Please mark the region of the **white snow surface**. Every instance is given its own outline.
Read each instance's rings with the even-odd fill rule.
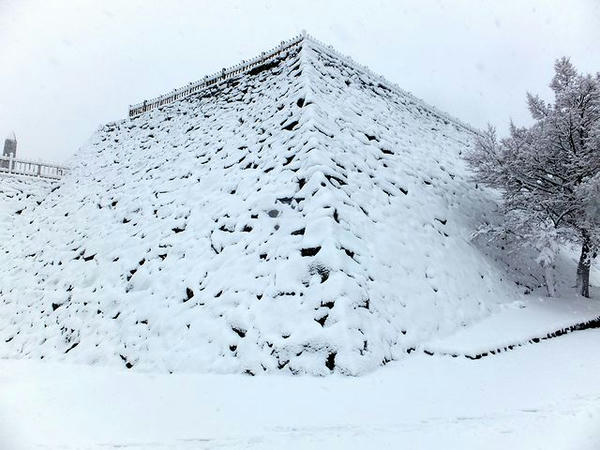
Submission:
[[[489,193],[473,187],[461,155],[471,147],[474,133],[430,112],[408,96],[380,85],[377,78],[342,61],[323,47],[308,41],[271,63],[158,110],[102,127],[76,155],[70,173],[38,204],[30,201],[21,214],[11,216],[11,238],[0,242],[3,260],[0,266],[0,357],[23,357],[122,366],[144,371],[244,373],[272,372],[361,374],[398,358],[424,342],[470,324],[494,311],[498,302],[519,300],[522,293],[507,274],[470,242],[471,232],[494,207]]]
[[[16,229],[13,223],[19,215],[23,214],[27,210],[33,210],[44,198],[52,189],[56,188],[56,184],[46,179],[0,174],[0,242],[5,243],[6,249],[10,248],[9,242],[14,236]]]
[[[465,359],[417,354],[360,377],[343,377],[336,374],[326,377],[272,375],[267,377],[203,374],[146,374],[119,368],[94,367],[53,362],[0,360],[0,448],[14,450],[62,449],[67,450],[117,449],[170,450],[226,449],[277,450],[337,449],[502,450],[597,450],[600,438],[600,354],[597,350],[600,330],[585,330],[477,361]]]
[[[495,313],[475,323],[460,329],[448,336],[438,337],[423,345],[423,349],[429,352],[440,354],[475,357],[484,354],[489,356],[491,352],[511,350],[515,347],[532,343],[537,343],[540,339],[553,338],[552,334],[570,332],[572,326],[597,321],[600,317],[600,302],[579,297],[571,298],[559,298],[527,297],[522,300],[503,304]]]

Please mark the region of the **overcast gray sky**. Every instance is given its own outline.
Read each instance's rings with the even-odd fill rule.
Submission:
[[[19,142],[19,155],[35,159],[66,161],[102,123],[126,117],[128,105],[159,94],[255,55],[304,29],[426,101],[480,128],[490,121],[504,131],[510,118],[521,125],[529,122],[524,95],[529,90],[550,98],[548,87],[555,58],[568,55],[582,72],[600,72],[600,0],[411,1],[387,0],[356,2],[345,0],[258,1],[42,0],[0,0],[0,137],[14,130]]]

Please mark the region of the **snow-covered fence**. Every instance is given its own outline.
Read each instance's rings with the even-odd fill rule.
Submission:
[[[222,70],[213,74],[206,76],[200,80],[191,83],[166,94],[129,106],[129,117],[133,117],[167,104],[174,102],[190,95],[219,82],[243,73],[265,63],[265,62],[298,45],[302,42],[306,35],[304,32],[287,41],[282,41],[280,45],[268,51],[262,53],[258,56],[249,60]]]
[[[0,156],[0,174],[21,175],[55,180],[59,179],[68,172],[69,168],[52,163],[19,159],[15,158],[11,155],[10,157]]]

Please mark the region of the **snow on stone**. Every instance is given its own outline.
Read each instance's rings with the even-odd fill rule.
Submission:
[[[17,175],[0,175],[0,242],[8,242],[12,237],[15,231],[12,224],[16,216],[20,215],[27,210],[33,210],[37,203],[41,203],[47,193],[56,186],[55,184],[45,179],[16,176]]]
[[[71,172],[40,203],[14,217],[14,238],[0,245],[5,260],[0,267],[0,356],[38,358],[118,365],[139,370],[257,373],[276,371],[317,374],[359,374],[407,354],[422,343],[486,316],[499,300],[521,298],[514,283],[470,242],[471,232],[490,208],[490,196],[470,183],[461,155],[472,146],[473,131],[439,114],[312,40],[308,40],[257,68],[162,108],[102,127],[76,155]]]

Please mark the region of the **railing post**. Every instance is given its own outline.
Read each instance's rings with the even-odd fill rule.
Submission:
[[[13,169],[14,159],[13,153],[10,153],[9,156],[9,165],[8,170],[9,174],[11,174]]]

